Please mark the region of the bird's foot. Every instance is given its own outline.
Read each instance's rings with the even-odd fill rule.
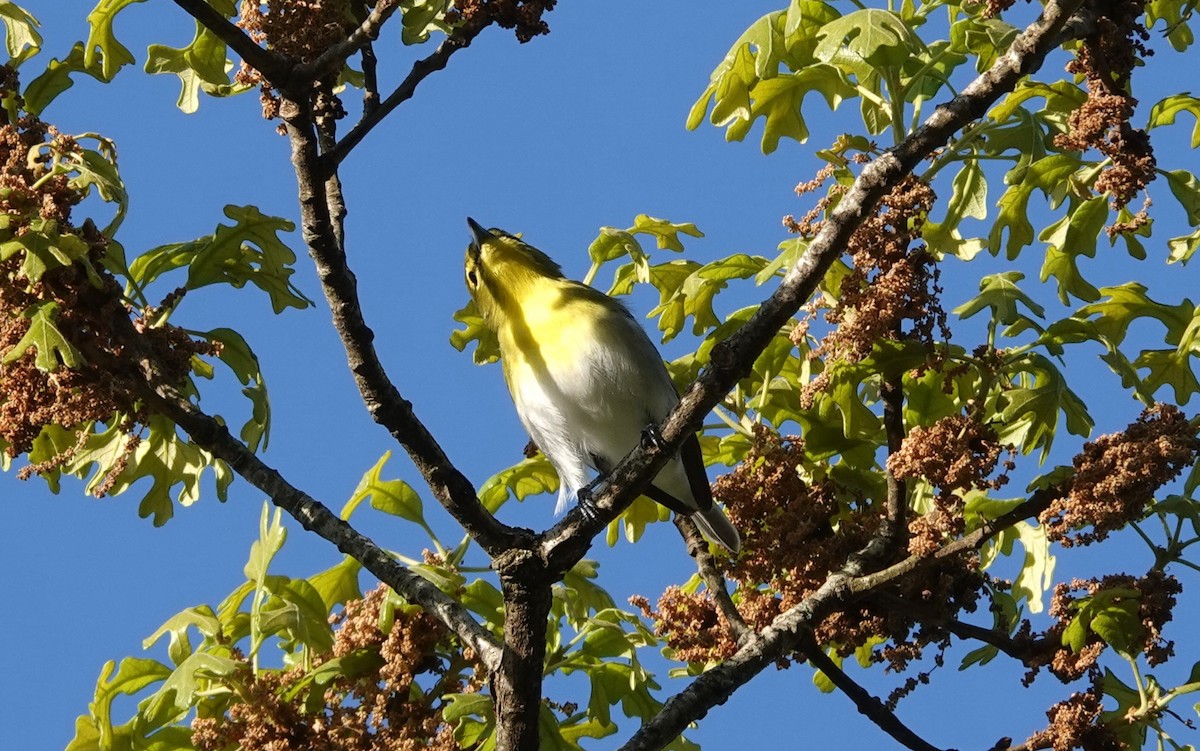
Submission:
[[[598,480],[581,489],[577,491],[578,504],[580,512],[586,521],[590,523],[595,521],[598,517],[599,511],[594,499],[593,489]]]
[[[641,430],[641,445],[643,449],[660,449],[664,442],[664,440],[658,426],[652,423]]]

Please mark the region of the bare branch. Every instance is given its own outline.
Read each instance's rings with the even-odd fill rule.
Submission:
[[[440,43],[434,52],[425,58],[414,62],[409,74],[385,100],[374,107],[367,108],[362,118],[341,140],[333,149],[323,155],[323,164],[326,174],[334,171],[356,145],[394,109],[413,95],[418,85],[431,74],[444,68],[452,55],[457,51],[469,45],[470,39],[463,40],[456,37],[448,37]]]
[[[249,65],[256,69],[269,81],[276,85],[284,84],[291,64],[285,58],[260,46],[242,30],[213,8],[204,0],[174,0],[177,5],[191,15],[198,22],[211,31],[243,59]]]
[[[825,674],[835,686],[854,702],[859,712],[900,743],[912,751],[942,751],[924,740],[908,727],[878,699],[848,676],[816,643],[808,633],[800,641],[800,648],[811,664]]]
[[[328,192],[337,176],[324,179],[313,128],[313,116],[305,103],[284,99],[281,110],[292,146],[292,160],[299,188],[303,237],[314,263],[357,386],[373,419],[388,430],[403,446],[437,498],[492,558],[531,536],[498,522],[479,502],[472,484],[452,463],[387,375],[373,346],[374,333],[365,322],[358,295],[356,278],[349,268],[337,231],[337,218],[332,216]]]

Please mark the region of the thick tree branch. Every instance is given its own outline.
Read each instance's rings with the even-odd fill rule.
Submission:
[[[495,702],[496,720],[496,747],[505,751],[538,751],[540,747],[540,715],[542,703],[542,682],[545,662],[546,626],[552,603],[551,581],[540,560],[528,550],[513,549],[497,560],[495,566],[499,572],[505,606],[504,643],[499,670],[491,673],[491,691]]]
[[[287,75],[291,68],[291,63],[285,58],[259,45],[242,30],[213,8],[204,0],[174,0],[177,5],[192,16],[198,22],[211,31],[248,64],[257,70],[274,85],[281,85],[287,83]]]
[[[749,373],[754,361],[775,335],[811,295],[830,266],[844,250],[852,234],[875,209],[881,197],[901,182],[921,161],[946,144],[957,130],[985,115],[990,106],[1013,89],[1021,78],[1040,67],[1046,55],[1060,44],[1068,21],[1085,0],[1050,0],[1039,18],[1014,39],[1008,51],[950,101],[937,107],[924,123],[895,147],[867,164],[793,267],[789,270],[776,290],[738,331],[713,349],[711,362],[691,385],[661,427],[662,442],[636,448],[609,473],[605,489],[594,498],[597,513],[586,519],[576,507],[543,536],[542,553],[553,570],[565,571],[585,554],[594,536],[633,502],[641,488],[679,447],[684,439],[698,429],[704,417],[738,381]],[[1079,23],[1073,31],[1082,31],[1086,24]]]
[[[402,103],[412,97],[418,85],[431,74],[446,67],[448,61],[454,53],[470,44],[470,40],[452,36],[443,40],[429,56],[415,62],[407,76],[388,97],[377,105],[365,109],[363,117],[341,140],[335,147],[322,156],[325,173],[330,173],[347,157],[351,150],[393,110]]]
[[[816,643],[807,633],[800,641],[800,648],[811,664],[825,674],[835,686],[854,702],[859,712],[900,743],[912,751],[942,751],[924,740],[908,727],[878,699],[848,676]]]
[[[267,465],[245,445],[231,435],[226,427],[169,388],[147,386],[145,396],[155,411],[169,418],[188,433],[194,443],[230,465],[238,474],[267,495],[274,504],[288,512],[306,529],[319,535],[356,560],[379,579],[438,619],[477,653],[484,664],[492,671],[499,665],[501,653],[499,643],[459,602],[445,594],[432,583],[399,563],[385,551],[322,504],[289,483],[274,469]]]
[[[363,318],[355,277],[349,268],[337,234],[337,219],[330,214],[329,183],[321,167],[311,113],[305,103],[285,99],[281,110],[292,146],[292,160],[298,182],[303,236],[317,270],[318,276],[357,386],[373,419],[388,430],[405,449],[435,496],[490,556],[494,557],[525,540],[529,535],[500,523],[479,502],[472,484],[452,463],[386,374],[373,345],[374,334]]]

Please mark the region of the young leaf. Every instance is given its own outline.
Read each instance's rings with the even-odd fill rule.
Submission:
[[[1200,148],[1200,100],[1188,94],[1179,94],[1163,98],[1152,107],[1149,115],[1146,129],[1150,130],[1157,127],[1174,124],[1178,114],[1185,112],[1191,114],[1196,120],[1192,132],[1190,145],[1192,149]]]
[[[204,338],[222,344],[218,357],[235,375],[243,386],[243,394],[250,400],[252,407],[251,417],[245,422],[239,434],[244,443],[253,451],[266,450],[269,442],[270,422],[270,405],[266,386],[257,357],[244,338],[236,331],[223,327],[201,333]]]
[[[1002,325],[1011,325],[1028,316],[1018,310],[1021,306],[1025,308],[1038,318],[1044,318],[1046,310],[1018,288],[1017,283],[1025,276],[1019,271],[1010,271],[983,277],[980,282],[980,294],[955,309],[953,313],[961,318],[966,319],[985,309],[991,309],[992,320]]]
[[[473,358],[474,363],[480,365],[498,361],[500,356],[498,339],[493,331],[486,326],[475,302],[472,300],[453,314],[453,319],[458,322],[464,324],[464,328],[451,331],[450,342],[459,352],[464,351],[471,342],[476,342]]]
[[[151,74],[173,73],[181,80],[181,90],[177,102],[178,109],[186,113],[194,113],[199,108],[199,92],[220,96],[246,91],[247,87],[240,85],[231,85],[227,71],[226,46],[213,32],[197,22],[195,35],[191,43],[185,47],[175,48],[159,44],[149,45],[144,71]]]
[[[44,372],[52,372],[62,367],[75,368],[81,365],[83,361],[82,355],[77,348],[68,341],[54,324],[59,308],[58,303],[51,301],[39,305],[27,314],[29,324],[26,333],[4,356],[0,362],[7,364],[19,360],[32,348],[36,353],[34,363],[37,368]]]
[[[923,52],[924,45],[899,15],[883,9],[865,8],[847,14],[824,25],[818,33],[820,41],[813,53],[817,59],[847,67],[846,57],[858,58],[873,68],[897,68],[904,65],[910,58],[918,56]],[[855,72],[853,68],[847,72]]]
[[[10,63],[15,66],[37,53],[42,46],[42,38],[36,27],[41,26],[36,18],[13,2],[0,3],[0,21],[4,23],[6,34],[6,47]]]
[[[239,288],[250,282],[269,295],[275,312],[279,313],[288,307],[304,308],[312,304],[290,281],[297,255],[278,237],[278,233],[294,231],[294,224],[288,220],[263,214],[256,207],[227,205],[224,213],[236,223],[232,226],[219,224],[214,234],[188,242],[171,244],[151,249],[133,261],[130,267],[133,280],[143,288],[168,271],[185,267],[189,270],[185,288],[192,290],[211,284],[224,283]]]
[[[134,63],[135,59],[130,51],[116,39],[113,29],[115,18],[125,8],[146,0],[107,0],[99,3],[88,16],[90,31],[85,46],[84,64],[89,67],[100,61],[103,80],[111,80],[122,66]]]
[[[1187,220],[1191,226],[1200,225],[1200,180],[1189,170],[1173,170],[1165,173],[1170,189],[1186,212]]]
[[[479,489],[479,498],[486,508],[493,513],[510,497],[520,501],[530,496],[557,491],[559,482],[557,474],[543,454],[539,453],[531,458],[526,458],[517,464],[487,479]]]
[[[120,695],[133,695],[152,684],[167,679],[172,673],[171,669],[155,660],[141,658],[127,657],[121,660],[120,666],[113,675],[115,665],[113,661],[107,661],[102,668],[97,684],[93,701],[90,705],[91,714],[95,720],[99,738],[100,748],[111,748],[114,730],[111,717],[112,702]]]

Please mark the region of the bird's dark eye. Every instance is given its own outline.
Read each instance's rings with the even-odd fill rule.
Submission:
[[[478,280],[475,270],[469,270],[467,273],[467,279],[470,286],[473,287],[477,286]]]

